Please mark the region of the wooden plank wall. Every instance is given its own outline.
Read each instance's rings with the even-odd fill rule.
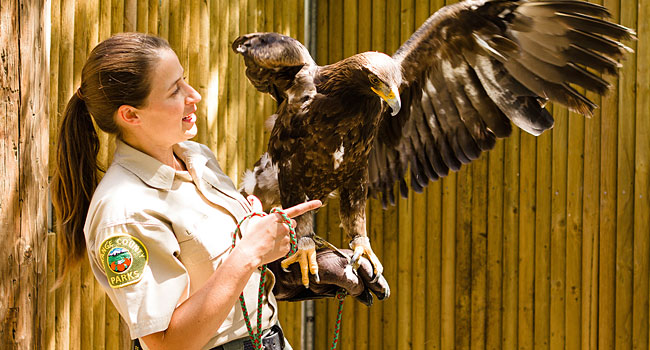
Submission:
[[[369,206],[369,230],[374,249],[385,264],[385,274],[392,286],[392,297],[369,308],[347,298],[339,349],[562,349],[647,349],[649,345],[650,214],[649,188],[650,72],[646,58],[650,53],[649,30],[650,0],[605,0],[616,21],[638,30],[639,41],[630,44],[638,53],[629,56],[611,93],[597,102],[602,106],[589,121],[553,105],[556,127],[538,138],[516,131],[473,164],[429,186],[424,194],[412,195],[384,212],[375,200]],[[267,30],[279,31],[303,40],[304,2],[296,0],[209,0],[58,0],[27,2],[1,1],[2,26],[3,60],[1,105],[5,113],[0,146],[2,213],[3,242],[12,242],[11,249],[2,249],[2,344],[22,348],[71,349],[124,349],[125,329],[85,264],[56,292],[48,293],[57,274],[54,235],[47,240],[47,283],[37,266],[44,263],[44,188],[39,186],[44,155],[44,127],[49,109],[50,158],[63,107],[79,84],[81,66],[90,48],[113,33],[124,31],[145,31],[166,37],[177,52],[191,84],[201,92],[198,141],[209,144],[234,182],[260,155],[269,135],[262,129],[263,118],[273,112],[272,100],[256,92],[245,79],[241,59],[230,52],[230,43],[240,33]],[[446,3],[442,0],[317,0],[317,59],[323,65],[367,49],[393,53],[429,14]],[[21,32],[4,30],[7,23],[17,23],[19,7],[27,18],[51,11],[51,38],[49,87],[43,59],[31,54],[31,46],[41,47],[40,26],[21,25]],[[337,308],[334,301],[316,301],[315,349],[330,348]],[[338,202],[332,201],[317,217],[317,232],[339,246],[348,244],[339,227]],[[287,336],[296,349],[300,349],[300,303],[282,304],[280,314]],[[103,135],[102,159],[109,163],[113,139]],[[32,91],[40,91],[50,99],[47,107]],[[20,329],[36,334],[29,340],[20,337]],[[15,61],[19,49],[26,65]],[[12,323],[18,333],[3,331]],[[24,302],[25,308],[13,307]]]
[[[46,292],[45,288],[47,240],[47,166],[48,110],[47,106],[48,88],[48,33],[45,24],[47,20],[49,1],[45,0],[35,1],[3,0],[0,6],[0,202],[0,305],[0,349],[41,349],[44,342]]]
[[[62,113],[68,100],[79,85],[81,69],[89,52],[97,43],[115,33],[127,31],[149,32],[166,38],[177,53],[191,85],[197,89],[203,98],[198,111],[199,134],[195,140],[206,144],[214,151],[225,171],[236,182],[247,166],[252,165],[263,151],[268,137],[263,127],[264,118],[272,114],[273,101],[249,88],[249,84],[245,77],[242,60],[232,52],[230,45],[239,34],[258,31],[276,31],[288,34],[302,40],[304,28],[304,3],[297,0],[250,0],[234,2],[229,0],[192,1],[170,0],[51,0],[51,37],[49,99],[50,121],[50,158],[54,157],[56,137]],[[47,294],[44,340],[45,345],[37,348],[56,349],[127,349],[127,331],[114,308],[94,279],[87,262],[78,270],[55,292]],[[294,348],[299,350],[301,303],[283,303],[280,307],[281,321]],[[56,277],[56,253],[55,238],[53,234],[48,241],[47,284],[41,291],[51,290]],[[115,140],[107,135],[100,135],[103,143],[100,155],[105,164],[109,164]]]
[[[390,299],[368,308],[348,297],[345,307],[339,348],[343,349],[648,349],[649,315],[650,240],[648,186],[650,70],[646,54],[649,49],[648,19],[650,0],[608,0],[598,2],[610,8],[614,20],[638,31],[639,42],[627,43],[638,52],[628,57],[621,71],[621,79],[607,79],[614,84],[612,93],[601,99],[591,95],[601,107],[593,118],[587,120],[559,106],[550,106],[556,121],[554,129],[537,138],[517,130],[509,139],[498,141],[496,148],[459,172],[429,186],[424,193],[400,200],[397,206],[384,211],[375,200],[369,206],[369,233],[373,247],[383,262],[392,290]],[[328,64],[361,51],[376,50],[392,54],[434,10],[449,3],[442,0],[319,0],[318,5],[318,63]],[[336,316],[336,302],[319,300],[316,304],[316,349],[330,348]],[[318,233],[343,246],[348,243],[338,225],[338,204],[332,201],[317,218]]]

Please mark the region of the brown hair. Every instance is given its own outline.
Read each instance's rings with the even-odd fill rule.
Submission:
[[[129,105],[137,108],[145,104],[150,91],[150,75],[162,49],[172,49],[164,39],[140,33],[121,33],[113,36],[98,44],[91,52],[82,70],[80,88],[70,99],[65,109],[57,145],[56,168],[52,184],[52,199],[57,220],[57,240],[61,261],[59,265],[61,269],[60,281],[64,279],[69,270],[84,258],[86,251],[86,247],[83,229],[91,198],[100,178],[97,157],[99,149],[99,139],[93,124],[93,119],[99,128],[108,133],[119,135],[120,131],[114,119],[115,113],[121,105]]]

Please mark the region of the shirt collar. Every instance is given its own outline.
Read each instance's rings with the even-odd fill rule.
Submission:
[[[199,144],[190,142],[181,142],[173,146],[174,153],[184,162],[189,172],[196,178],[203,178],[205,169],[208,162],[208,158],[201,152]]]
[[[114,161],[140,178],[143,182],[152,187],[163,190],[171,190],[173,183],[175,174],[175,170],[171,167],[148,155],[132,147],[121,140],[116,140],[116,149],[114,157]],[[189,171],[195,173],[199,179],[203,175],[208,159],[203,155],[192,150],[188,143],[183,142],[173,146],[174,153],[185,163]]]

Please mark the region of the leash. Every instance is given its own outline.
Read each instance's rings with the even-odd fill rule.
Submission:
[[[261,276],[258,290],[257,313],[257,332],[254,332],[251,323],[244,297],[243,290],[239,297],[240,304],[248,331],[250,337],[253,344],[254,349],[261,350],[262,346],[261,336],[262,332],[262,303],[264,292],[264,287],[266,279],[267,266],[264,263],[261,267]],[[269,213],[279,213],[283,219],[282,223],[284,223],[288,225],[290,232],[290,250],[286,256],[289,257],[297,252],[297,241],[295,229],[286,213],[282,210],[274,207]],[[263,212],[252,212],[241,219],[232,235],[232,248],[235,247],[237,236],[244,221],[252,217],[257,216],[261,217],[269,215]]]
[[[339,301],[337,317],[335,329],[334,338],[332,343],[331,350],[332,350],[336,349],[338,342],[340,330],[342,314],[344,300],[348,293],[344,290],[346,289],[341,289],[337,292],[336,297]]]
[[[267,268],[266,264],[261,265],[261,276],[258,290],[257,313],[257,332],[253,331],[246,305],[243,292],[239,296],[240,305],[243,313],[247,329],[255,350],[262,350],[261,334],[262,320],[262,304]],[[298,249],[295,229],[292,224],[287,214],[282,210],[274,207],[269,214],[276,213],[280,214],[283,220],[282,222],[288,225],[290,232],[290,250],[285,257],[287,258],[296,253]],[[342,314],[344,300],[347,295],[346,289],[341,289],[337,292],[336,297],[339,301],[334,337],[332,344],[331,350],[336,349],[339,337]],[[232,235],[232,244],[231,248],[235,248],[236,238],[244,221],[252,217],[257,216],[261,217],[269,215],[263,212],[251,212],[239,221]],[[323,239],[318,237],[319,243],[326,242],[328,246],[343,256],[348,258],[335,247]]]

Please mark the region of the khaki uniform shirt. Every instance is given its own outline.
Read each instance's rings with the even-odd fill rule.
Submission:
[[[170,167],[118,140],[114,160],[93,195],[84,229],[91,266],[95,276],[129,326],[131,338],[136,338],[167,329],[174,309],[199,289],[231,252],[232,236],[237,224],[251,209],[250,205],[236,190],[232,182],[221,170],[213,154],[206,146],[188,141],[174,145],[174,153],[186,163],[188,171],[176,171]],[[247,336],[247,329],[238,301],[205,349]],[[271,292],[275,279],[268,270],[262,316],[264,330],[277,322],[277,303]],[[249,280],[244,291],[249,316],[255,328],[257,312],[257,296],[260,274],[257,270]]]

